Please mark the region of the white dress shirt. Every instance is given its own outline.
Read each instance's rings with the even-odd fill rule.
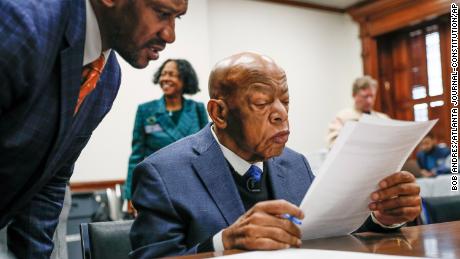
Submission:
[[[242,176],[247,172],[251,165],[255,165],[263,171],[263,162],[257,162],[253,164],[250,163],[240,157],[232,151],[220,143],[214,131],[214,126],[212,126],[211,131],[214,138],[219,145],[226,160],[228,161],[235,171],[237,173]],[[213,238],[213,243],[214,251],[223,251],[224,247],[222,237],[222,230],[216,234]]]
[[[237,173],[242,176],[245,174],[252,164],[243,159],[223,145],[219,141],[214,131],[214,126],[212,126],[211,131],[214,138],[219,145],[222,151],[225,158],[230,164]],[[213,242],[214,251],[225,251],[222,238],[222,234],[223,230],[214,235],[212,240]],[[371,217],[373,222],[379,225],[384,228],[391,229],[400,227],[406,223],[390,225],[392,226],[388,226],[381,223],[376,219],[373,213],[371,213]],[[253,165],[259,167],[263,171],[263,162],[258,162]]]
[[[90,2],[90,0],[86,0],[86,30],[84,50],[83,65],[84,66],[94,61],[99,58],[99,57],[102,52],[102,41],[98,23],[94,10]],[[106,63],[111,50],[110,49],[103,52],[104,56],[104,66]]]

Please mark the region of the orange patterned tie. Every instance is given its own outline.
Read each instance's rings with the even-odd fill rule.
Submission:
[[[80,106],[85,98],[91,91],[95,89],[97,83],[102,72],[103,67],[104,63],[104,56],[102,53],[99,58],[91,63],[83,67],[82,76],[82,82],[77,103],[74,113],[74,115],[79,111]]]

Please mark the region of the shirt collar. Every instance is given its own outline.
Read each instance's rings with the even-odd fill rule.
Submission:
[[[371,109],[372,110],[368,113],[365,113],[357,108],[356,107],[355,105],[354,108],[355,112],[356,112],[361,115],[361,114],[365,114],[374,115],[375,113],[375,111]]]
[[[102,42],[99,27],[95,13],[93,8],[90,2],[90,0],[86,0],[86,32],[85,41],[83,62],[83,66],[84,66],[96,60],[100,55],[102,51]],[[105,58],[104,61],[104,66],[111,51],[110,49],[103,52]]]
[[[225,158],[239,175],[242,176],[247,172],[251,165],[255,165],[263,171],[263,162],[257,162],[252,164],[248,162],[220,143],[215,133],[212,124],[211,129],[211,131],[214,138],[219,145]]]

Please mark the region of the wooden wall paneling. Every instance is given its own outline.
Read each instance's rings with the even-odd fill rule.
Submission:
[[[410,48],[409,50],[410,64],[411,82],[411,86],[418,85],[424,86],[428,95],[428,87],[427,66],[425,36],[423,29],[419,29],[411,32],[417,35],[409,36],[409,44]]]
[[[378,61],[375,57],[378,55],[377,48],[377,42],[375,38],[371,37],[364,32],[363,31],[364,36],[361,36],[362,42],[362,50],[363,66],[364,74],[369,75],[375,78],[378,76]]]
[[[293,0],[259,0],[257,1],[270,2],[286,5],[298,7],[308,8],[315,9],[323,11],[326,11],[338,13],[344,13],[347,11],[344,9],[338,8],[324,5],[311,3],[295,1]]]
[[[442,19],[443,21],[440,26],[439,30],[440,36],[441,56],[441,60],[443,75],[442,79],[443,81],[444,91],[446,94],[444,99],[444,103],[449,107],[449,111],[452,107],[452,105],[450,102],[451,87],[450,74],[452,73],[452,69],[450,63],[451,59],[450,55],[451,53],[450,44],[451,46],[450,23],[450,17],[445,15]]]
[[[395,8],[394,11],[385,16],[376,16],[376,19],[369,22],[368,30],[370,35],[375,36],[379,35],[417,24],[426,21],[431,20],[439,16],[450,12],[450,5],[451,1],[441,0],[410,0],[410,3],[404,3],[399,8]]]
[[[360,29],[360,35],[362,46],[363,72],[373,77],[377,78],[378,74],[378,59],[377,42],[376,37],[417,23],[426,20],[432,19],[436,17],[450,12],[450,0],[380,0],[378,1],[371,1],[347,9],[347,13],[351,15],[354,20],[359,23]]]
[[[374,57],[378,55],[377,44],[377,40],[374,38],[369,36],[366,30],[366,26],[360,26],[360,34],[362,50],[363,70],[365,75],[369,75],[375,79],[378,80],[379,69],[378,64],[378,60]],[[382,104],[380,95],[381,95],[380,90],[377,94],[376,100],[374,105],[374,109],[380,111],[382,110]]]
[[[415,103],[435,101],[438,97],[432,98],[428,97],[422,100],[412,100],[411,86],[416,83],[428,86],[426,75],[426,56],[424,43],[425,37],[420,36],[419,41],[424,44],[414,46],[415,50],[409,50],[409,42],[407,38],[407,29],[403,38],[404,29],[413,27],[419,24],[435,20],[439,21],[440,17],[449,17],[451,0],[380,0],[376,1],[369,1],[346,10],[360,26],[360,37],[362,45],[363,72],[377,78],[381,86],[376,104],[376,109],[385,111],[395,115],[397,119],[414,120],[413,107]],[[443,97],[445,105],[450,105],[450,61],[445,61],[450,58],[450,23],[446,21],[446,27],[440,27],[441,53],[445,94]],[[450,112],[442,112],[440,107],[430,111],[430,117],[439,116],[440,122],[449,120]],[[387,35],[397,36],[392,41],[391,52],[386,45],[381,42]],[[412,62],[419,71],[412,73]],[[390,95],[383,91],[388,87],[392,90]],[[449,128],[447,124],[446,128],[442,127],[446,133]],[[411,51],[417,52],[410,56]],[[391,59],[391,65],[388,64]],[[414,80],[411,79],[414,74]]]
[[[444,129],[442,136],[440,136],[440,140],[446,143],[450,146],[450,109],[453,107],[450,101],[451,89],[450,75],[452,71],[450,64],[450,44],[451,39],[450,30],[450,16],[446,16],[442,18],[443,22],[441,23],[439,28],[440,38],[441,62],[443,75],[442,76],[444,93],[445,91],[443,102],[444,100],[444,106],[447,111],[438,115],[441,119],[439,123],[443,125]]]
[[[392,47],[391,43],[391,39],[387,38],[383,38],[378,40],[378,63],[379,71],[378,78],[379,84],[379,88],[378,92],[381,93],[377,97],[381,104],[381,110],[383,111],[392,118],[396,118],[394,103],[394,100],[392,88],[394,87],[393,72]]]
[[[410,73],[410,67],[409,52],[407,40],[404,35],[399,33],[393,38],[392,42],[393,54],[392,58],[393,62],[393,73],[394,85],[393,90],[395,98],[395,111],[397,119],[408,120],[413,120],[412,106],[408,105],[407,100],[411,99],[411,94],[412,94],[409,90],[409,86],[411,82]]]
[[[445,112],[444,108],[441,106],[438,107],[432,107],[429,111],[429,115],[430,119],[433,118],[438,118],[438,122],[432,130],[432,132],[434,135],[440,142],[445,143],[449,141],[450,137],[450,135],[446,135],[451,132],[444,129],[450,129],[450,124],[448,119],[444,116]]]
[[[378,1],[369,1],[363,4],[351,7],[347,9],[347,13],[348,13],[355,18],[356,17],[357,19],[376,15],[384,15],[389,12],[393,12],[393,10],[398,9],[407,4],[411,4],[409,2],[414,0],[380,0]]]
[[[414,25],[423,21],[430,20],[442,15],[450,12],[450,5],[451,1],[447,0],[380,0],[378,1],[370,1],[368,4],[348,9],[347,11],[356,21],[362,25],[366,24],[367,31],[371,37],[377,36],[397,30],[406,27]]]

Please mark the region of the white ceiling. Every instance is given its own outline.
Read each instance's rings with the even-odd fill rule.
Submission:
[[[353,5],[359,2],[367,1],[365,0],[296,0],[294,1],[300,2],[316,4],[326,6],[333,7],[337,8],[344,9]]]

